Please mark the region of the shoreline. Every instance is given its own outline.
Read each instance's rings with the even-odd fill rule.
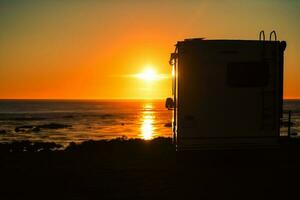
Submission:
[[[0,158],[1,162],[0,169],[2,173],[0,186],[2,190],[0,196],[6,199],[24,198],[37,199],[54,199],[63,197],[69,199],[93,199],[97,198],[112,199],[122,199],[126,198],[139,199],[164,199],[209,198],[219,198],[266,199],[275,198],[282,195],[286,200],[295,190],[297,194],[297,184],[293,186],[292,181],[297,181],[300,177],[297,172],[300,167],[300,144],[298,139],[294,144],[276,149],[230,150],[206,150],[195,152],[188,152],[176,153],[172,144],[171,138],[158,138],[153,140],[130,139],[126,140],[122,139],[95,141],[89,141],[78,144],[72,144],[64,150],[46,150],[37,152],[33,151],[22,152],[18,151],[12,152],[6,152],[0,151]]]
[[[80,142],[70,142],[66,145],[54,142],[47,142],[27,140],[16,140],[5,142],[0,142],[0,153],[12,153],[16,152],[20,153],[24,153],[28,152],[35,153],[46,151],[59,152],[72,150],[77,149],[83,149],[87,147],[92,146],[96,148],[108,147],[111,145],[123,145],[124,148],[127,145],[137,145],[135,144],[143,145],[147,145],[160,144],[160,147],[169,148],[175,150],[172,137],[162,137],[162,136],[147,140],[140,138],[129,138],[125,136],[122,136],[109,139],[87,140]],[[280,136],[278,145],[273,147],[261,147],[257,149],[277,149],[298,147],[298,145],[300,149],[300,137],[295,137],[289,138],[286,136]],[[222,151],[222,149],[205,149],[201,150],[190,150],[190,152],[197,151]],[[246,148],[239,149],[240,148],[228,148],[223,150],[233,150],[242,151]],[[256,149],[250,147],[245,149],[251,151]]]

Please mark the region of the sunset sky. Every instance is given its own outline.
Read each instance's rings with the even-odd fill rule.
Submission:
[[[300,1],[294,0],[281,1],[277,0],[197,0],[173,0],[169,1],[163,0],[144,1],[132,0],[88,0],[84,1],[68,0],[38,0],[34,1],[30,0],[0,0],[0,98],[22,98],[86,99],[143,98],[164,98],[171,95],[171,68],[168,63],[169,55],[174,49],[174,44],[179,40],[192,37],[204,37],[208,39],[258,39],[259,30],[265,30],[267,36],[273,30],[277,30],[278,40],[287,40],[287,47],[285,57],[285,76],[284,89],[285,98],[300,98]]]

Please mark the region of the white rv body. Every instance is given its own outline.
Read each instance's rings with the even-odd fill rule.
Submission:
[[[182,150],[208,148],[235,148],[252,147],[273,145],[278,143],[280,128],[280,119],[282,111],[283,91],[283,58],[286,42],[272,41],[228,40],[215,40],[189,39],[177,43],[176,47],[176,51],[173,55],[175,68],[174,85],[174,100],[175,106],[173,120],[173,128],[175,143],[178,151]]]

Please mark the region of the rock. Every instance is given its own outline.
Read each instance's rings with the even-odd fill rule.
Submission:
[[[8,120],[21,121],[33,121],[40,120],[44,120],[47,118],[37,117],[17,117],[15,118],[11,118]]]
[[[24,132],[28,130],[33,128],[33,126],[31,125],[25,125],[23,126],[19,126],[15,128],[15,132]]]
[[[43,129],[59,129],[71,127],[71,125],[62,124],[54,123],[49,123],[51,124],[46,124],[37,126],[36,128]]]
[[[29,125],[19,126],[15,128],[15,132],[25,132],[25,131],[40,132],[41,130],[42,129],[59,129],[71,127],[71,125],[60,124],[56,123],[48,123],[50,124],[36,125],[38,126]]]
[[[65,115],[67,116],[63,116],[63,118],[68,118],[66,119],[73,118],[75,117],[72,115]]]
[[[39,132],[40,130],[40,128],[38,127],[34,127],[34,129],[33,127],[31,131],[35,132]]]

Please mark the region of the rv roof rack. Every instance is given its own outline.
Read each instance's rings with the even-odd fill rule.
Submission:
[[[270,31],[269,40],[269,41],[273,41],[272,38],[273,34],[274,36],[274,41],[277,41],[277,35],[275,30],[274,29],[271,33]],[[259,37],[260,42],[261,41],[265,41],[265,33],[263,29],[261,32],[260,30]]]

